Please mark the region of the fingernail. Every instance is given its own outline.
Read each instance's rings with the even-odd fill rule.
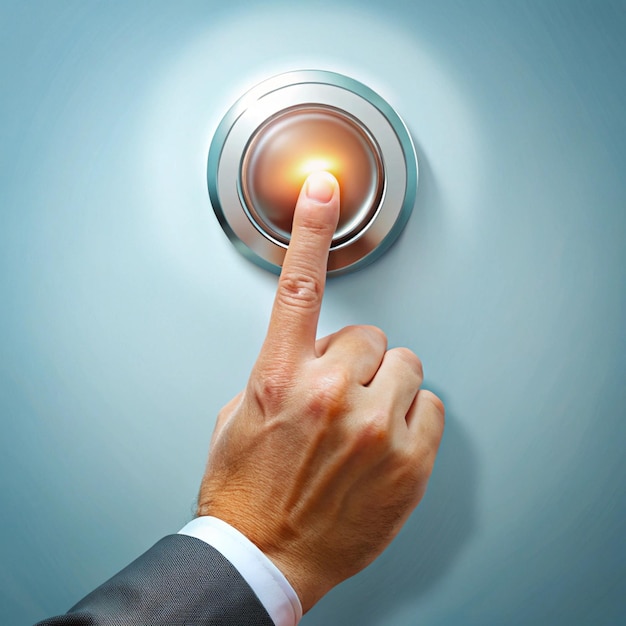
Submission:
[[[329,173],[325,171],[317,171],[309,175],[306,182],[306,190],[305,190],[307,197],[320,203],[328,203],[333,197],[337,183],[334,177]]]

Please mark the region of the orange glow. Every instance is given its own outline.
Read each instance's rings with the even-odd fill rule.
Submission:
[[[328,171],[334,174],[338,170],[336,160],[327,157],[325,158],[321,158],[311,158],[301,163],[297,170],[299,177],[302,176],[306,177],[316,171]]]
[[[382,193],[382,167],[376,148],[362,128],[349,118],[327,107],[314,107],[308,106],[286,112],[274,118],[260,128],[251,140],[242,163],[242,191],[249,210],[257,222],[262,224],[274,237],[287,243],[289,239],[294,208],[303,183],[311,172],[319,170],[330,171],[337,179],[340,185],[341,211],[335,241],[353,229],[354,223],[374,211]]]

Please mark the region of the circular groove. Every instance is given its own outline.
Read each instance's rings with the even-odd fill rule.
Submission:
[[[256,86],[237,100],[218,125],[209,150],[207,177],[210,199],[219,222],[235,247],[250,260],[274,273],[279,273],[289,241],[293,211],[300,188],[310,169],[326,169],[338,177],[342,199],[340,221],[331,246],[328,264],[328,275],[337,275],[363,267],[379,257],[400,234],[413,208],[417,184],[417,161],[409,132],[400,118],[387,102],[366,86],[348,77],[328,71],[302,70],[273,77]]]

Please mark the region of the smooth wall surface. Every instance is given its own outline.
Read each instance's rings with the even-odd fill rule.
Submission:
[[[279,71],[308,67],[341,71],[369,84],[392,103],[411,128],[421,165],[416,208],[399,242],[376,265],[329,283],[319,332],[324,334],[350,323],[373,323],[387,331],[391,345],[408,345],[423,358],[427,386],[442,394],[448,409],[447,430],[428,494],[398,539],[377,563],[333,591],[302,620],[307,626],[337,624],[368,626],[615,624],[626,623],[626,442],[626,3],[537,0],[530,2],[352,2],[275,4],[256,2],[4,2],[0,7],[0,342],[0,622],[19,626],[64,610],[148,547],[190,519],[216,411],[243,386],[263,336],[277,279],[239,256],[220,229],[209,204],[205,178],[206,157],[213,130],[227,106],[252,84]]]

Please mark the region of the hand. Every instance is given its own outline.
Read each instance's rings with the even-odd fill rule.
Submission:
[[[332,587],[369,565],[390,543],[424,494],[443,432],[445,407],[433,393],[419,389],[423,379],[420,360],[405,347],[388,350],[385,334],[373,326],[351,326],[316,341],[317,326],[325,282],[328,254],[339,213],[339,186],[328,172],[313,173],[303,187],[295,210],[291,241],[282,269],[267,335],[245,390],[224,407],[218,417],[198,501],[198,515],[212,515],[226,521],[249,538],[278,566],[296,591],[306,612]]]

